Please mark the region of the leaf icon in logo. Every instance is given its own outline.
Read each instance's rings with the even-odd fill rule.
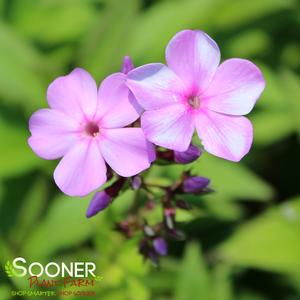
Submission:
[[[5,265],[5,271],[8,277],[13,277],[15,276],[14,269],[11,263],[9,262],[11,261],[7,261]]]
[[[103,278],[103,276],[99,275],[97,275],[94,277],[95,281],[101,281]]]

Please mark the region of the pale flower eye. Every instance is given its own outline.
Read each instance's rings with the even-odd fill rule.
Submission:
[[[88,135],[94,137],[98,136],[99,132],[99,127],[96,123],[90,122],[88,123],[87,123],[84,129],[84,132]]]
[[[188,103],[191,107],[195,109],[199,108],[201,103],[200,98],[199,96],[193,96],[188,98]]]

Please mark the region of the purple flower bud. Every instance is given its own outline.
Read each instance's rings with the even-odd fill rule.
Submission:
[[[151,236],[150,237],[155,235],[155,232],[154,231],[150,226],[146,225],[144,227],[144,232],[147,236]]]
[[[197,176],[193,177],[189,177],[183,181],[183,190],[185,193],[189,193],[198,194],[204,192],[208,185],[209,185],[210,181],[208,178],[200,177]]]
[[[176,200],[176,206],[182,209],[187,210],[191,210],[191,205],[187,202],[183,200],[179,199],[181,200]]]
[[[104,209],[111,203],[112,197],[108,195],[105,191],[101,191],[95,193],[90,203],[86,213],[86,217],[89,218],[95,215]]]
[[[167,233],[169,237],[173,239],[178,241],[183,240],[187,239],[186,238],[186,236],[184,232],[180,230],[176,229],[172,229],[174,230],[169,230]]]
[[[201,149],[191,144],[187,150],[183,152],[174,151],[174,158],[175,162],[182,164],[186,164],[190,163],[194,161],[200,157],[202,153]]]
[[[158,268],[159,266],[159,261],[157,256],[156,253],[150,251],[148,254],[148,257],[152,263],[154,267]]]
[[[167,228],[171,230],[174,229],[175,224],[174,223],[174,217],[169,215],[166,215],[165,218],[165,224]]]
[[[161,255],[159,256],[164,256],[166,255],[168,251],[168,247],[166,241],[162,238],[155,238],[153,241],[153,246],[157,254]]]
[[[135,68],[134,67],[133,63],[130,57],[129,56],[125,56],[123,60],[123,62],[121,70],[122,73],[126,74],[131,71],[131,70]]]
[[[142,181],[141,177],[137,175],[137,176],[132,177],[131,182],[132,188],[135,190],[139,189],[141,187]]]

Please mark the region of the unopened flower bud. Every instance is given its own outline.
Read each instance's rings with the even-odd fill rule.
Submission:
[[[191,208],[190,204],[186,201],[179,199],[181,200],[176,200],[176,206],[179,208],[186,210],[190,210]]]
[[[132,177],[131,180],[131,185],[134,190],[136,190],[140,188],[142,184],[142,180],[140,176],[137,175],[137,176]]]
[[[90,203],[86,213],[86,217],[89,218],[95,215],[99,212],[106,208],[111,202],[112,201],[112,197],[105,192],[107,191],[101,191],[95,193]]]
[[[171,230],[174,229],[175,224],[174,223],[174,218],[172,216],[168,215],[166,216],[165,217],[165,224],[167,228]]]
[[[176,240],[180,241],[181,240],[185,240],[186,238],[186,236],[183,231],[176,229],[172,229],[174,230],[169,230],[168,232],[168,236],[173,239]]]
[[[148,257],[152,263],[154,267],[158,268],[159,266],[159,262],[157,254],[153,251],[154,252],[150,251],[148,254]]]
[[[155,205],[155,202],[151,199],[149,199],[146,204],[145,207],[147,210],[151,210],[154,209]]]
[[[123,186],[126,180],[127,179],[123,177],[119,177],[119,179],[114,182],[111,186],[102,191],[96,192],[91,200],[88,208],[86,213],[86,217],[89,218],[95,215],[99,212],[106,208],[112,201],[114,197],[116,197]]]
[[[165,256],[167,254],[168,250],[167,244],[165,240],[162,238],[155,238],[153,241],[153,246],[157,254],[159,254],[161,256]]]
[[[153,229],[148,225],[145,225],[144,228],[144,232],[147,236],[152,237],[156,234],[155,233]]]
[[[201,149],[191,144],[187,150],[183,152],[174,151],[174,158],[175,162],[182,164],[186,164],[190,163],[194,161],[200,157],[202,153]]]
[[[130,57],[129,56],[125,56],[123,60],[123,62],[121,70],[122,73],[126,74],[131,71],[131,70],[135,68],[134,67],[133,63]]]
[[[209,185],[210,181],[209,179],[204,177],[195,176],[193,177],[189,177],[184,180],[183,185],[183,190],[186,194],[187,193],[197,194],[205,192],[208,185]]]
[[[170,230],[174,229],[175,225],[175,219],[176,209],[172,207],[168,207],[164,209],[164,221],[166,228]]]

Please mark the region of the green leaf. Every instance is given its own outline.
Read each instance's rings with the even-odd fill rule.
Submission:
[[[205,153],[204,153],[199,160],[192,164],[192,173],[201,176],[207,177],[211,179],[211,187],[217,192],[209,196],[227,200],[242,199],[250,199],[254,201],[266,201],[271,199],[273,195],[273,190],[270,185],[241,163],[236,163],[224,160]]]
[[[287,44],[282,53],[282,58],[283,64],[289,67],[296,69],[300,66],[300,54],[299,56],[300,50],[300,45],[296,42],[298,41],[293,41],[289,44]]]
[[[11,263],[9,262],[11,261],[7,261],[5,265],[5,271],[8,277],[14,277],[14,269]]]
[[[11,299],[11,289],[9,285],[7,284],[0,284],[0,299],[4,300],[8,300]]]
[[[283,99],[285,99],[285,89],[281,82],[282,80],[279,75],[278,72],[265,65],[258,61],[257,64],[261,70],[265,79],[266,83],[266,87],[256,105],[261,109],[263,109],[268,112],[272,111],[281,112],[287,112],[288,109]]]
[[[184,257],[181,266],[178,271],[178,275],[175,286],[175,300],[187,300],[204,299],[209,300],[213,299],[213,291],[209,275],[206,268],[201,252],[197,244],[193,243],[190,243],[185,250]]]
[[[47,199],[48,189],[48,185],[45,178],[41,176],[33,183],[28,195],[24,198],[22,202],[20,203],[21,207],[13,229],[10,234],[10,238],[14,243],[16,245],[22,245],[27,235],[31,232],[42,213],[45,204]]]
[[[90,25],[95,14],[92,6],[89,1],[71,0],[53,0],[49,1],[21,0],[15,0],[12,5],[12,9],[11,17],[13,26],[23,35],[29,38],[52,45],[56,43],[64,42],[78,38],[84,33]]]
[[[224,264],[218,263],[215,267],[213,271],[214,292],[215,297],[213,298],[216,300],[230,300],[234,299],[233,293],[233,289],[231,279],[231,268],[228,266]]]
[[[225,44],[229,43],[226,49],[230,58],[232,56],[237,57],[241,57],[248,58],[252,56],[258,55],[267,51],[270,47],[271,42],[269,37],[264,31],[257,29],[252,29],[240,33],[236,35],[230,40]]]
[[[214,24],[216,28],[223,30],[228,30],[247,23],[252,22],[258,19],[280,10],[292,8],[296,6],[296,1],[292,0],[262,0],[258,1],[238,0],[234,0],[229,2],[224,2],[223,8],[219,13],[215,15],[214,20]]]
[[[134,299],[145,300],[149,300],[150,298],[150,292],[140,279],[139,281],[138,279],[131,276],[128,276],[126,280],[128,287],[127,296],[128,294],[128,299]]]
[[[36,228],[28,238],[23,249],[23,255],[26,257],[33,258],[36,260],[50,258],[52,254],[60,250],[75,246],[89,238],[93,232],[95,227],[95,220],[86,219],[85,214],[89,201],[89,197],[83,198],[79,198],[60,196],[54,200],[45,217],[38,223],[36,223]]]
[[[240,226],[230,239],[218,248],[220,254],[227,263],[237,266],[252,267],[272,271],[299,274],[300,266],[300,197],[289,200],[282,204],[267,211],[258,217]]]
[[[297,99],[297,93],[295,90],[297,82],[293,83],[293,79],[288,75],[283,78],[282,74],[279,74],[265,65],[259,64],[260,69],[261,68],[266,81],[266,87],[261,97],[257,103],[258,111],[253,113],[249,117],[253,123],[254,127],[254,143],[263,146],[273,144],[296,131],[298,119],[296,116],[298,110],[297,106],[299,101],[293,99]],[[287,87],[292,84],[295,87]]]
[[[0,152],[3,158],[1,162],[0,174],[0,178],[9,177],[20,173],[24,173],[29,170],[35,167],[44,163],[42,159],[38,158],[33,152],[28,145],[27,140],[29,133],[22,127],[16,126],[16,125],[5,120],[0,116]]]
[[[25,40],[24,40],[8,27],[4,23],[0,22],[0,63],[1,67],[0,72],[0,100],[5,102],[10,105],[14,104],[20,105],[28,115],[32,110],[44,105],[45,91],[46,87],[40,74],[41,72],[50,69],[46,65],[43,57]]]
[[[79,64],[86,68],[99,80],[103,79],[106,76],[112,71],[117,72],[120,70],[124,55],[128,54],[126,50],[131,36],[130,32],[134,24],[133,20],[135,20],[139,5],[139,0],[131,0],[123,1],[113,0],[108,2],[105,8],[98,17],[88,33],[83,40],[79,49],[78,58]]]
[[[263,145],[263,146],[272,144],[281,140],[285,137],[289,135],[294,132],[294,127],[295,129],[294,123],[289,114],[282,112],[274,112],[270,111],[265,111],[259,112],[249,117],[253,124],[254,128],[254,143],[258,145]]]
[[[2,16],[4,11],[5,1],[6,0],[0,0],[0,16]]]
[[[159,1],[152,6],[138,17],[133,34],[134,38],[131,42],[130,47],[128,52],[140,63],[149,62],[164,58],[165,47],[172,36],[177,32],[183,29],[192,28],[200,28],[204,30],[208,29],[210,25],[215,22],[214,14],[220,8],[222,3],[227,3],[223,0],[212,0],[208,1],[204,0],[181,0],[179,1]]]
[[[298,130],[299,138],[300,136],[300,100],[299,102],[300,96],[300,77],[296,74],[291,71],[287,70],[283,70],[282,75],[283,83],[285,87],[286,91],[286,99],[287,103],[285,104],[289,107],[290,115],[295,125],[295,130]]]

